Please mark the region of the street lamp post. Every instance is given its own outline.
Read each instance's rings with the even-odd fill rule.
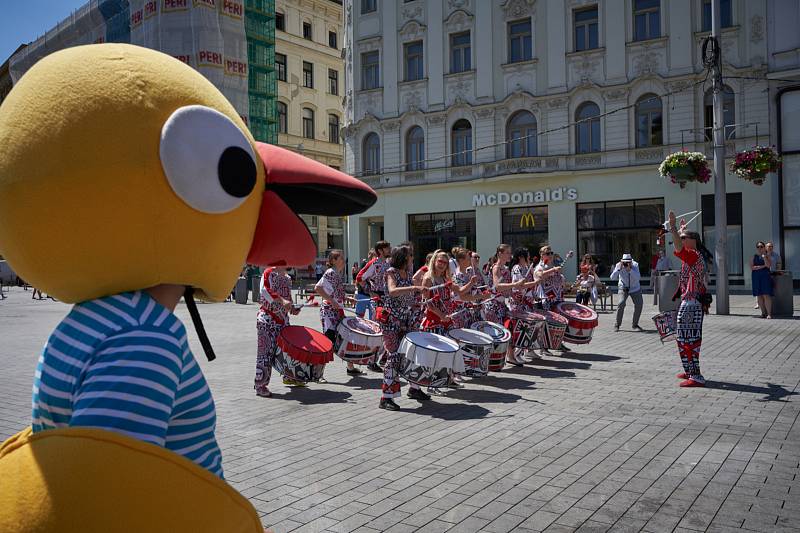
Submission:
[[[713,149],[715,188],[715,224],[716,242],[715,251],[716,273],[716,312],[720,315],[729,315],[729,293],[727,255],[727,212],[725,170],[724,166],[725,136],[722,96],[723,87],[722,82],[720,34],[721,23],[720,0],[712,0],[712,30],[711,35],[715,52],[712,68],[713,94]]]

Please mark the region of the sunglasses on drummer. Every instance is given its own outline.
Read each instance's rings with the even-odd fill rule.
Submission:
[[[547,256],[551,256],[555,254],[551,251],[546,251],[548,252],[545,252],[541,255]]]

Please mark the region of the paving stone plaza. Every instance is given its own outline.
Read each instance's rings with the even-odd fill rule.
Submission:
[[[613,315],[603,313],[591,344],[574,348],[574,352],[468,382],[466,387],[423,404],[402,396],[400,413],[378,410],[380,375],[349,378],[339,359],[326,369],[327,384],[314,384],[305,389],[290,389],[273,373],[273,399],[256,398],[252,387],[255,359],[255,305],[219,304],[199,306],[219,359],[207,364],[195,336],[190,341],[209,381],[218,409],[218,438],[223,451],[226,479],[253,502],[264,523],[276,532],[390,532],[627,531],[800,531],[800,322],[792,319],[761,320],[754,318],[753,297],[732,296],[731,316],[706,316],[701,366],[708,382],[706,389],[680,389],[674,376],[681,369],[673,342],[662,346],[649,318],[656,313],[647,295],[642,334],[630,330],[630,308],[619,334],[612,331]],[[0,303],[0,440],[30,424],[31,386],[35,364],[45,340],[69,308],[61,303],[31,300],[31,292],[14,287]],[[317,310],[307,307],[293,323],[319,328]],[[194,335],[184,305],[176,312]]]

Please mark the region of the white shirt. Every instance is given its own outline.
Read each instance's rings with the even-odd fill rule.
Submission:
[[[620,263],[617,263],[614,270],[611,274],[610,278],[613,280],[618,280],[618,286],[620,290],[627,288],[632,293],[641,292],[639,264],[635,261],[632,261],[632,266],[630,271],[624,268],[619,269]]]

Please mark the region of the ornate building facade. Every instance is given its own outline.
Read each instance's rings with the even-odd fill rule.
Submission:
[[[559,253],[594,254],[604,276],[625,251],[634,254],[646,275],[656,248],[656,232],[671,208],[678,213],[703,210],[693,227],[714,241],[713,182],[679,187],[659,177],[657,167],[667,154],[683,149],[711,154],[710,86],[702,60],[702,41],[710,32],[709,0],[420,0],[402,1],[346,0],[345,168],[377,189],[380,201],[366,213],[349,219],[350,256],[362,255],[381,236],[394,243],[409,239],[415,243],[417,263],[432,249],[463,245],[478,250],[485,261],[502,241],[533,249],[549,242]],[[777,85],[768,80],[767,0],[723,0],[721,45],[725,76],[726,156],[733,156],[737,150],[776,142],[770,115],[770,93]],[[749,286],[749,259],[754,241],[778,238],[777,179],[759,187],[727,175],[729,260],[732,285]],[[575,261],[565,264],[570,277],[575,274]]]
[[[277,116],[278,120],[278,144],[337,169],[342,169],[342,145],[340,133],[343,120],[342,101],[344,68],[341,49],[343,36],[341,3],[333,0],[276,0],[276,53],[275,70],[278,82]],[[327,249],[345,247],[344,218],[302,215],[316,241],[320,258],[324,256]]]

